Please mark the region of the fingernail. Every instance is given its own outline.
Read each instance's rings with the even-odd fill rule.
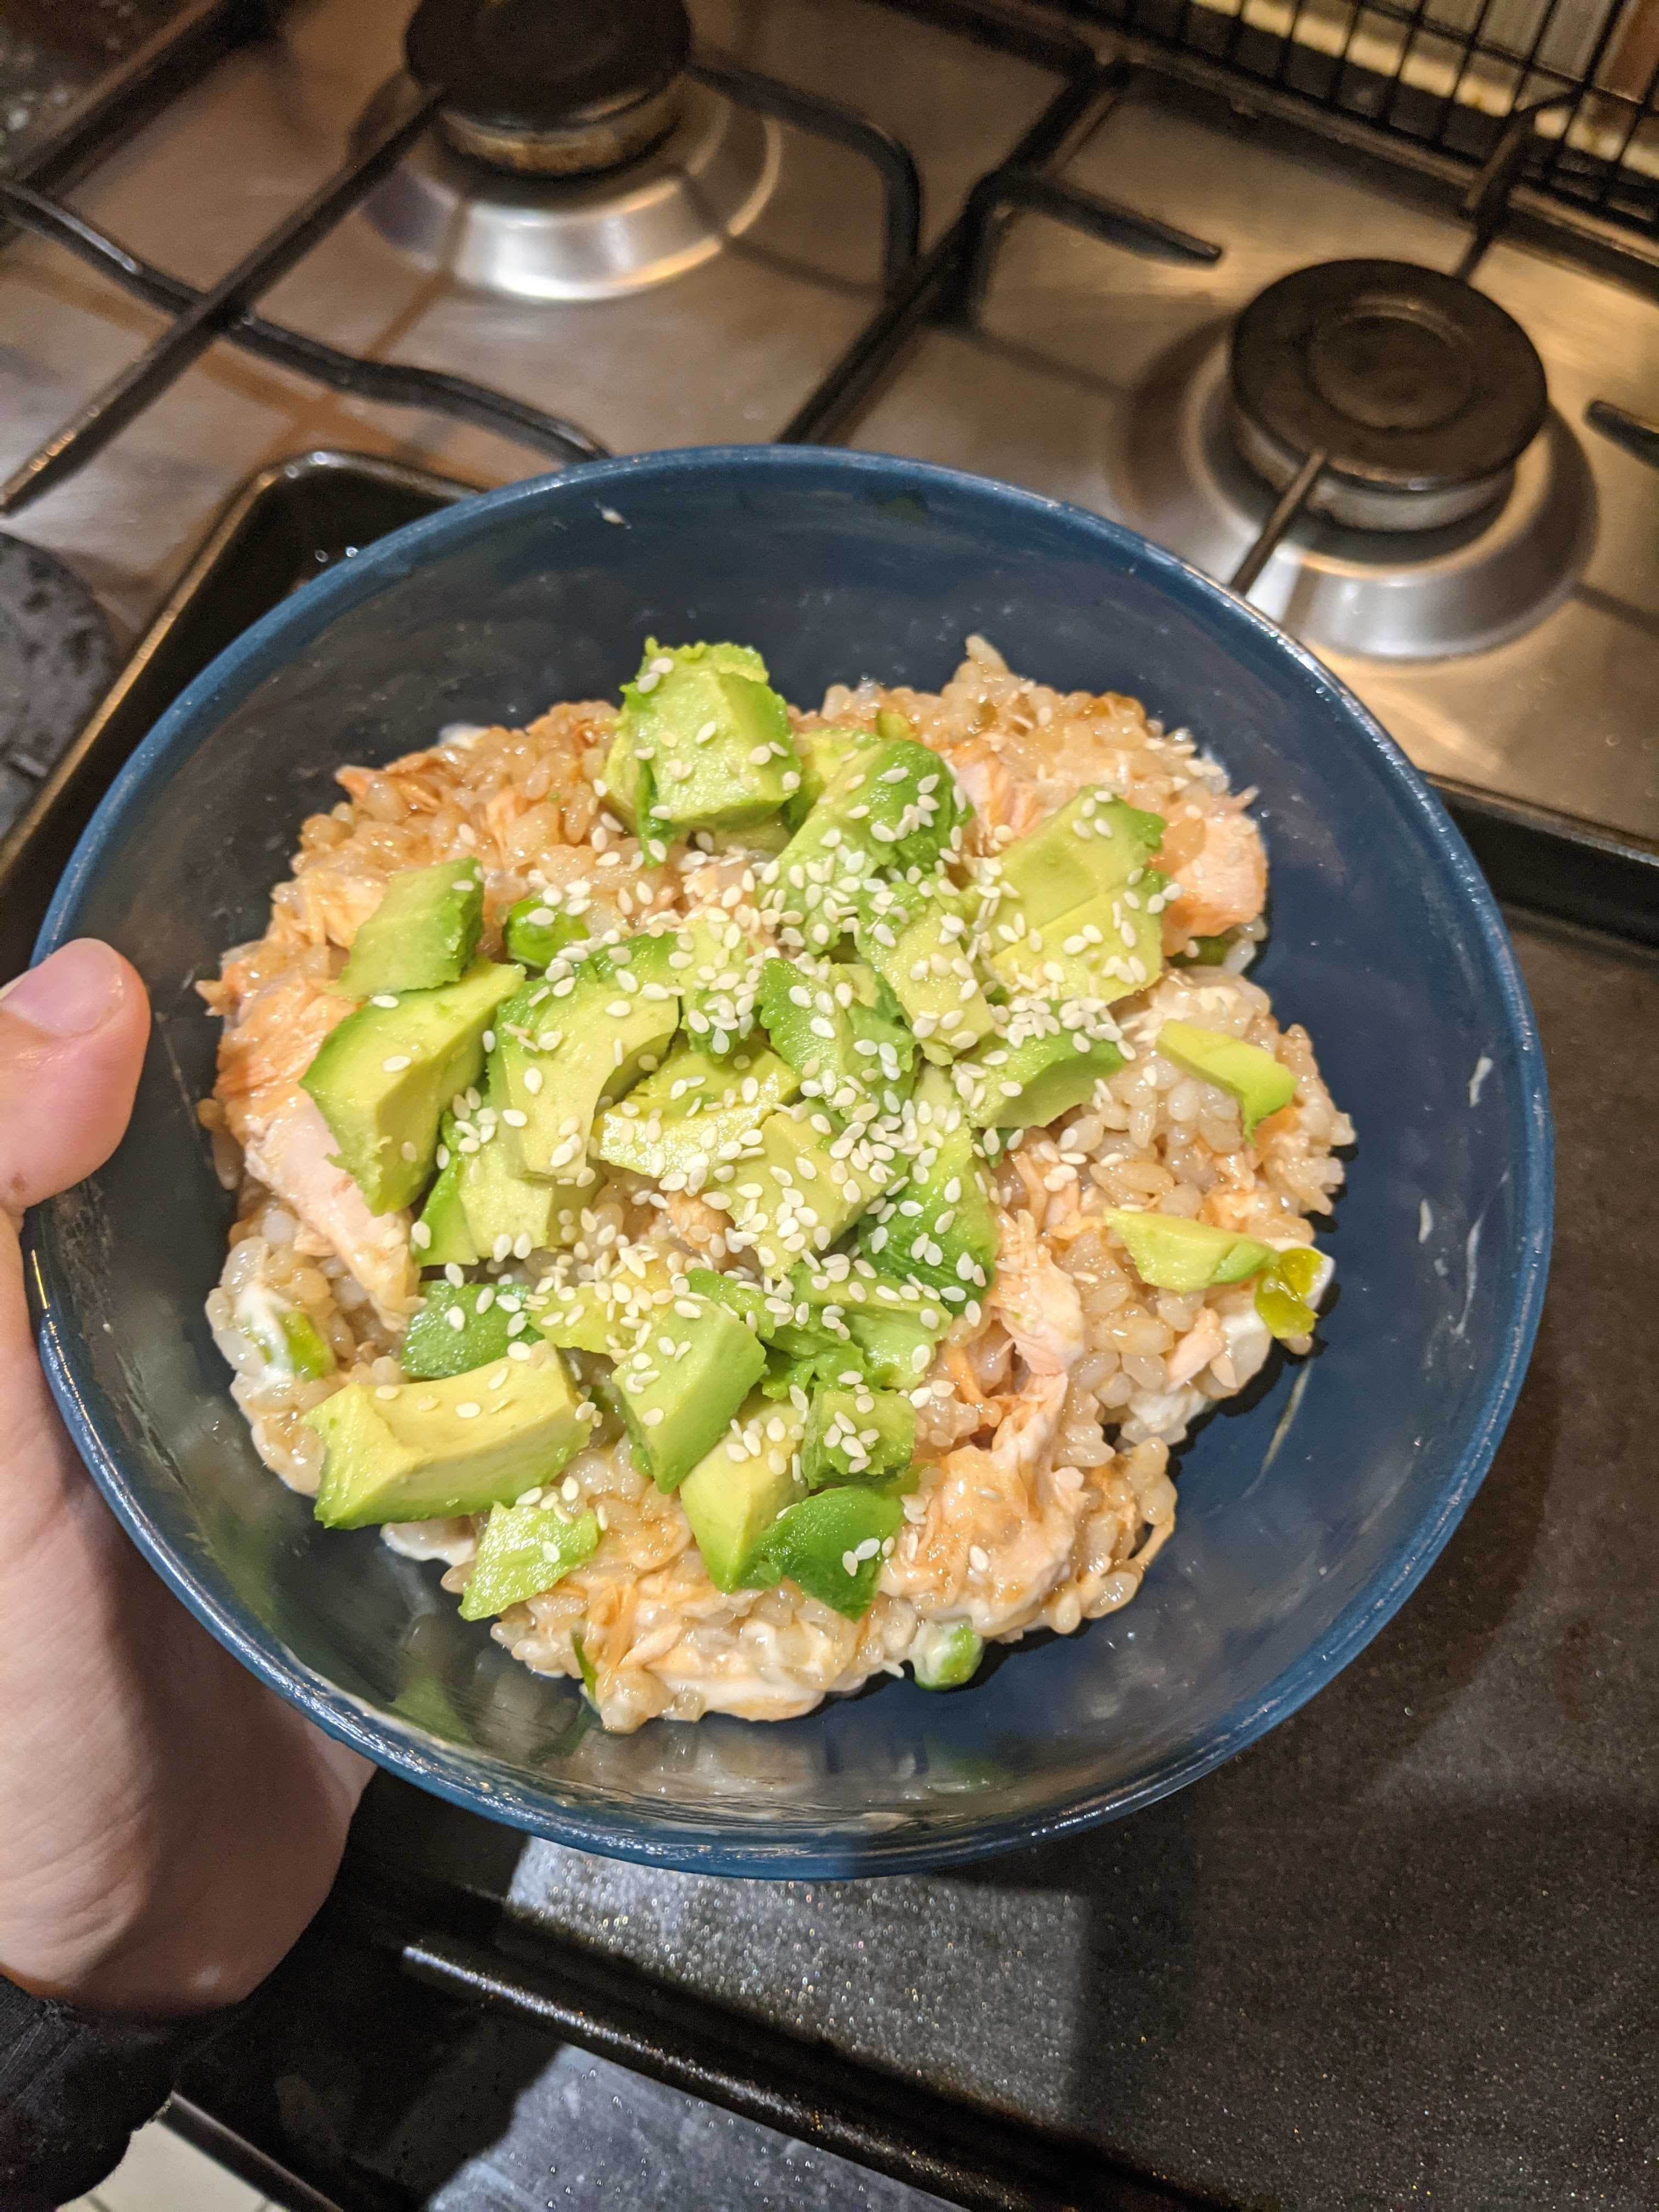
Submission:
[[[119,956],[99,939],[84,939],[70,942],[0,990],[0,1005],[7,1015],[15,1017],[50,1035],[64,1037],[88,1034],[100,1026],[114,1012],[126,982]]]

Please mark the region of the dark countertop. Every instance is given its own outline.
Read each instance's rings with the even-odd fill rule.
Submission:
[[[1546,2206],[1650,2207],[1659,2200],[1658,1988],[1659,1909],[1659,1376],[1648,1355],[1648,1284],[1659,1243],[1659,962],[1608,943],[1521,923],[1516,929],[1549,1054],[1559,1145],[1559,1218],[1552,1285],[1538,1350],[1515,1421],[1484,1487],[1425,1587],[1349,1669],[1304,1711],[1222,1771],[1127,1823],[965,1873],[853,1884],[732,1884],[601,1861],[489,1828],[381,1778],[365,1803],[348,1867],[366,1881],[436,1875],[507,1900],[525,1926],[606,1947],[659,1978],[920,2081],[1085,2139],[1127,2166],[1224,2204],[1320,2212],[1424,2204],[1525,2212]],[[532,2045],[510,2069],[525,2093],[467,2118],[465,2039],[453,2067],[441,2172],[492,2142],[489,2184],[456,2178],[441,2205],[495,2205],[507,2171],[614,2172],[623,2110],[584,2057],[586,2107],[568,2087],[576,2055]],[[779,2139],[691,2106],[675,2140],[723,2205],[791,2202]],[[659,2090],[646,2084],[623,2130],[648,2169],[682,2190]],[[932,2203],[830,2162],[799,2201],[837,2206]]]

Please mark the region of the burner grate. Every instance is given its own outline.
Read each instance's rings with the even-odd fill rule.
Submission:
[[[1550,111],[1525,157],[1526,180],[1547,197],[1635,231],[1659,235],[1659,16],[1622,0],[1370,0],[1362,9],[1343,0],[1069,0],[1069,13],[1206,60],[1291,98],[1305,112],[1356,120],[1393,138],[1480,164],[1502,143],[1510,118],[1528,109]]]

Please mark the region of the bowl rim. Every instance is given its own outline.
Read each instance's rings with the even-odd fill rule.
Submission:
[[[1287,660],[1314,699],[1376,761],[1472,928],[1493,982],[1517,1077],[1519,1247],[1499,1355],[1454,1465],[1392,1559],[1351,1599],[1316,1644],[1259,1692],[1237,1703],[1202,1744],[1156,1759],[1132,1783],[1072,1790],[1036,1814],[920,1815],[896,1826],[824,1822],[821,1846],[714,1815],[681,1826],[644,1810],[556,1802],[531,1785],[479,1776],[471,1754],[338,1688],[295,1660],[276,1634],[241,1610],[228,1583],[208,1588],[108,1440],[118,1432],[66,1297],[56,1295],[40,1226],[52,1200],[25,1224],[26,1273],[41,1359],[59,1410],[99,1489],[141,1553],[194,1616],[245,1666],[331,1735],[441,1798],[502,1824],[583,1850],[687,1872],[781,1879],[844,1879],[956,1866],[1066,1837],[1141,1809],[1207,1774],[1294,1713],[1346,1666],[1399,1610],[1437,1558],[1483,1479],[1515,1406],[1539,1325],[1553,1233],[1553,1140],[1542,1050],[1530,1001],[1493,896],[1441,801],[1368,709],[1309,649],[1245,600],[1138,532],[1078,506],[981,476],[897,455],[830,447],[735,446],[676,448],[582,464],[479,494],[400,528],[313,580],[243,632],[173,702],[122,769],[80,838],[56,890],[33,951],[37,962],[70,939],[82,896],[121,836],[129,804],[159,786],[216,727],[216,705],[228,710],[336,617],[452,541],[470,541],[520,508],[625,493],[633,481],[711,471],[815,472],[948,494],[1063,521],[1084,552],[1092,541],[1119,569],[1135,568]]]

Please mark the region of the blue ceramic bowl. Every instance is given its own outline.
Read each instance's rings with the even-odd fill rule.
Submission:
[[[64,1413],[114,1511],[175,1593],[240,1660],[329,1730],[396,1771],[487,1815],[586,1848],[708,1872],[821,1876],[945,1865],[1125,1814],[1198,1778],[1297,1708],[1360,1650],[1408,1595],[1448,1538],[1490,1462],[1525,1369],[1544,1287],[1551,1212],[1551,1143],[1544,1073],[1528,999],[1490,895],[1442,808],[1375,723],[1319,664],[1233,597],[1139,538],[1073,507],[907,460],[836,450],[685,451],[588,465],[479,498],[402,531],[292,598],[222,655],[159,723],[100,807],[58,890],[40,949],[94,933],[127,952],[153,993],[156,1029],[130,1135],[106,1170],[38,1215],[32,1235],[42,1347]],[[1182,1455],[1178,1530],[1131,1607],[1072,1637],[1010,1648],[969,1690],[939,1697],[894,1680],[786,1725],[659,1724],[614,1739],[592,1726],[574,1688],[521,1670],[437,1588],[437,1570],[395,1557],[372,1533],[329,1534],[257,1462],[202,1316],[230,1218],[192,1112],[211,1084],[215,1033],[191,988],[232,944],[258,933],[304,816],[332,802],[337,764],[385,762],[454,720],[515,722],[555,700],[611,694],[647,634],[753,641],[796,702],[866,673],[934,688],[980,630],[1019,668],[1057,685],[1135,693],[1169,725],[1188,725],[1258,802],[1272,860],[1272,939],[1257,969],[1283,1018],[1308,1024],[1335,1097],[1356,1115],[1360,1142],[1330,1238],[1341,1285],[1316,1356],[1205,1425]]]

